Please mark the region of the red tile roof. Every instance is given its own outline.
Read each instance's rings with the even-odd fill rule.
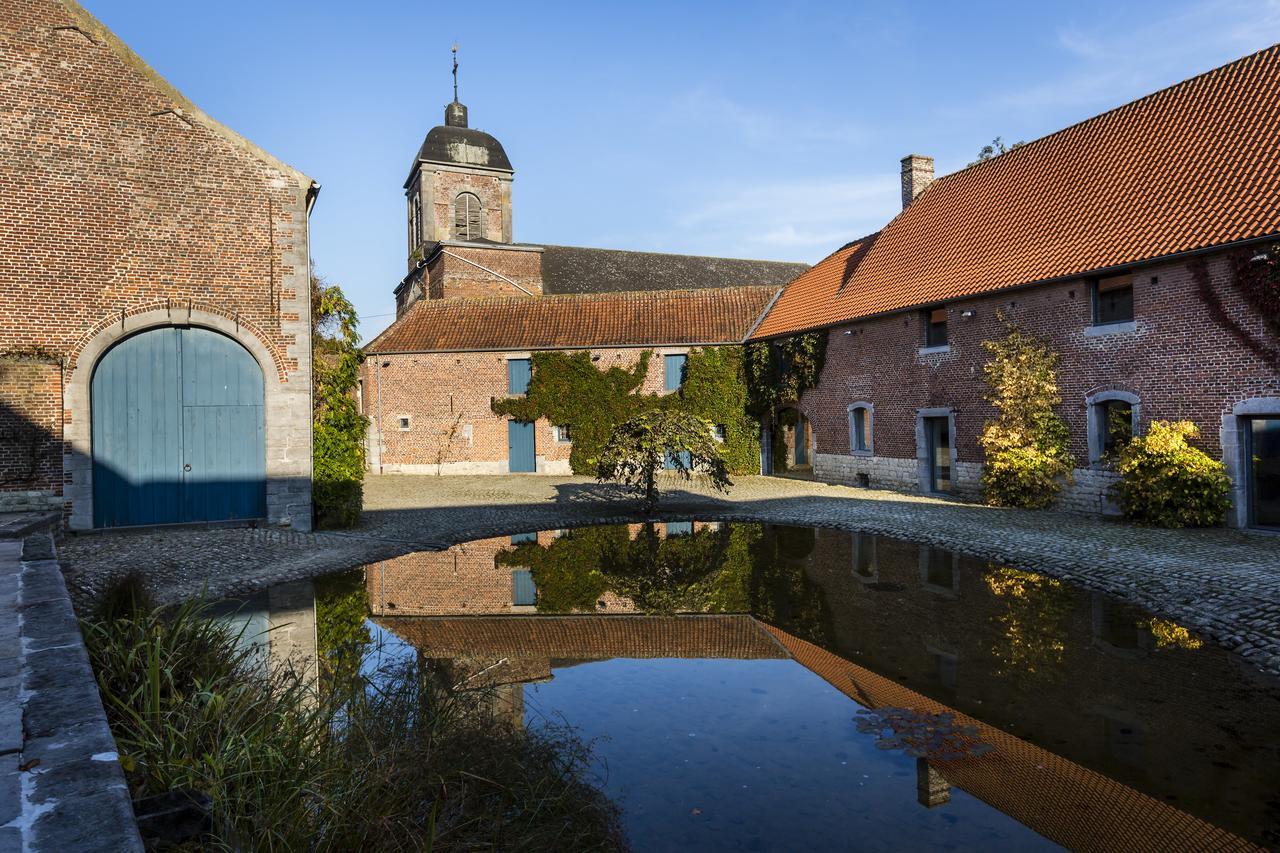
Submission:
[[[935,181],[877,235],[848,245],[789,284],[752,338],[771,337],[1023,284],[1068,277],[1166,256],[1280,233],[1280,48],[1279,44]]]
[[[778,290],[774,287],[738,287],[679,291],[627,292],[581,295],[434,300],[421,299],[364,349],[371,353],[547,349],[553,348],[734,343],[742,342]]]

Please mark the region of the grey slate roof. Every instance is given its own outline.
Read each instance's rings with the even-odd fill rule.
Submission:
[[[810,268],[807,264],[551,245],[544,245],[541,264],[543,292],[547,294],[573,294],[717,288],[739,286],[774,286],[787,283]]]
[[[496,170],[513,171],[512,166],[502,146],[494,136],[476,129],[441,125],[431,129],[425,138],[416,159],[469,166],[477,166]]]

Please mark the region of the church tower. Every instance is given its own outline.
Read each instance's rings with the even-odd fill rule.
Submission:
[[[439,244],[510,244],[512,240],[511,190],[514,171],[502,145],[490,134],[468,127],[468,108],[457,99],[457,48],[455,44],[453,63],[454,100],[445,107],[444,124],[431,129],[416,156],[404,186],[408,211],[408,259],[410,272],[437,249]]]

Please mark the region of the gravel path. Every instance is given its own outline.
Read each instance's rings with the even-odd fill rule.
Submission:
[[[1127,600],[1195,630],[1252,660],[1262,669],[1280,674],[1280,536],[1223,529],[1167,531],[1052,512],[997,509],[936,498],[778,478],[744,477],[725,496],[686,486],[665,496],[656,517],[759,521],[858,530],[911,539],[1055,576]],[[612,488],[584,478],[528,476],[446,477],[385,475],[366,480],[366,513],[356,531],[310,533],[241,528],[157,530],[69,536],[59,551],[78,600],[86,601],[112,578],[135,570],[144,573],[159,600],[172,601],[201,591],[220,596],[422,550],[437,550],[469,539],[542,529],[642,520],[639,507]]]

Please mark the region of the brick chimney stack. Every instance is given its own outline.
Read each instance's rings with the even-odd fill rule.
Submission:
[[[912,202],[934,179],[934,161],[932,157],[915,154],[904,157],[901,161],[901,188],[903,209],[907,208]]]

